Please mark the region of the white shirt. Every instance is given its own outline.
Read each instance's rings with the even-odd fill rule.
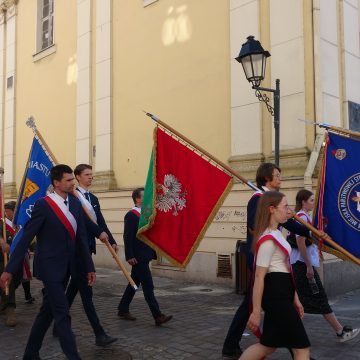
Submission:
[[[141,214],[141,207],[134,206],[132,209],[133,210],[135,210]]]
[[[313,244],[306,248],[308,256],[312,266],[316,267],[320,267],[320,264],[319,253],[317,245]],[[299,250],[300,249],[295,248],[293,249],[292,250],[290,260],[292,265],[298,261],[305,262]],[[305,221],[311,224],[311,220],[309,215],[303,210],[301,210],[296,214],[300,217]],[[298,235],[295,236],[298,237]]]
[[[268,273],[273,272],[278,272],[289,273],[290,271],[287,257],[283,250],[278,246],[278,244],[271,240],[269,240],[262,243],[259,248],[256,259],[256,265],[259,266],[268,268]],[[273,230],[267,229],[263,235],[270,234],[274,236],[286,249],[290,254],[292,249],[279,230]]]
[[[89,190],[85,189],[78,185],[77,188],[81,193],[83,196],[84,194],[85,199],[91,204],[90,195],[88,200],[85,196],[85,193],[89,193],[88,194],[90,193]]]
[[[66,200],[54,191],[53,193],[57,199],[59,201],[63,203],[67,208],[69,211],[69,198],[67,194]],[[65,201],[67,202],[65,205]]]

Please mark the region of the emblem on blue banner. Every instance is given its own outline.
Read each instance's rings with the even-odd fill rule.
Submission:
[[[357,231],[360,231],[360,173],[351,176],[344,182],[340,188],[338,196],[338,202],[339,212],[342,217],[347,224]]]
[[[327,143],[324,149],[324,155],[323,166],[320,181],[319,191],[316,211],[314,219],[314,225],[320,229],[327,232],[336,243],[356,257],[360,259],[360,243],[359,239],[360,225],[360,165],[359,161],[360,147],[360,140],[339,135],[330,132],[328,135]]]

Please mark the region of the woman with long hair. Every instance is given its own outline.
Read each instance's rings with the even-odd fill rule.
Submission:
[[[256,215],[256,221],[254,237],[254,251],[255,255],[254,262],[254,282],[252,300],[252,310],[247,326],[256,334],[260,334],[260,342],[247,348],[240,358],[242,360],[251,360],[262,359],[275,351],[279,347],[289,348],[293,350],[294,360],[308,360],[310,343],[301,320],[304,315],[304,311],[295,289],[291,273],[290,256],[291,248],[278,229],[281,223],[285,223],[290,216],[290,212],[285,195],[279,192],[269,191],[261,195]],[[261,317],[261,308],[265,312],[262,330],[260,329]]]
[[[304,308],[305,313],[316,314],[322,314],[329,324],[335,331],[340,342],[344,342],[352,339],[359,334],[360,329],[353,329],[349,326],[344,326],[340,324],[328,302],[328,299],[318,273],[315,268],[320,267],[320,263],[318,247],[303,237],[292,235],[296,240],[291,253],[291,262],[295,281],[300,300]],[[298,192],[296,196],[296,205],[295,210],[298,216],[307,222],[311,224],[310,212],[314,209],[314,195],[310,190],[303,189]]]

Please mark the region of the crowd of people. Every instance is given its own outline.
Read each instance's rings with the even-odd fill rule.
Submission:
[[[40,360],[40,351],[44,337],[52,322],[54,322],[53,335],[58,338],[63,352],[68,359],[75,360],[81,359],[77,349],[75,338],[71,326],[70,308],[78,292],[80,293],[82,304],[95,336],[95,346],[105,347],[118,340],[107,334],[101,324],[93,302],[92,286],[96,281],[95,269],[92,259],[92,254],[96,253],[96,238],[109,243],[117,253],[118,247],[116,242],[107,226],[97,197],[89,191],[92,181],[92,167],[87,164],[79,164],[74,171],[67,165],[55,165],[49,173],[54,191],[36,202],[29,220],[22,230],[21,237],[12,251],[8,264],[5,267],[3,255],[0,260],[1,309],[6,315],[6,326],[16,326],[15,307],[15,291],[22,281],[25,293],[25,301],[30,304],[35,300],[31,295],[29,283],[31,276],[29,264],[29,255],[35,240],[35,254],[33,264],[34,276],[43,282],[43,295],[42,304],[31,329],[23,357],[24,360]],[[124,240],[126,260],[132,267],[132,277],[137,285],[141,286],[157,327],[171,320],[173,316],[163,314],[155,297],[153,283],[149,263],[156,255],[154,251],[136,238],[136,233],[143,196],[143,187],[133,191],[134,208],[125,215]],[[131,321],[137,320],[128,310],[135,293],[130,284],[121,299],[118,314],[121,319]],[[1,252],[8,254],[16,232],[7,213],[6,239],[0,238]],[[11,205],[13,212],[16,205],[12,202],[7,204],[6,209]],[[77,180],[78,186],[74,187]]]
[[[322,314],[334,331],[337,339],[342,342],[354,339],[360,331],[340,323],[331,308],[316,268],[320,266],[319,250],[314,240],[314,236],[306,227],[295,220],[285,195],[280,192],[281,180],[281,169],[274,164],[264,163],[257,169],[256,182],[259,190],[252,195],[247,206],[247,239],[246,244],[247,264],[251,277],[247,291],[231,323],[222,348],[222,357],[230,359],[254,360],[265,358],[279,348],[287,348],[292,358],[297,360],[310,359],[310,341],[302,321],[304,313]],[[71,326],[70,308],[77,294],[81,297],[83,307],[94,333],[96,346],[108,346],[118,339],[109,335],[101,324],[93,302],[92,286],[96,279],[92,254],[96,253],[96,238],[109,243],[117,253],[118,246],[104,219],[98,198],[89,191],[93,179],[91,165],[79,164],[74,171],[67,165],[56,165],[49,171],[54,191],[36,202],[29,220],[22,230],[20,239],[12,251],[8,265],[4,264],[4,256],[0,257],[0,276],[1,296],[0,311],[6,314],[5,324],[10,327],[16,326],[15,302],[15,290],[22,284],[26,303],[31,304],[35,301],[30,288],[31,273],[29,260],[35,251],[33,266],[34,276],[43,282],[43,292],[42,304],[33,324],[24,353],[23,360],[39,360],[43,338],[54,321],[53,335],[59,338],[63,353],[70,360],[81,360]],[[125,258],[132,268],[131,276],[137,286],[141,285],[155,325],[159,326],[171,320],[173,316],[162,313],[154,292],[154,286],[149,263],[156,258],[156,252],[136,237],[142,205],[144,188],[137,188],[132,193],[134,207],[127,212],[124,219],[124,242]],[[16,204],[12,201],[5,204],[6,222],[1,222],[0,227],[6,225],[6,239],[0,235],[1,253],[8,253],[17,229],[13,222]],[[314,206],[314,194],[307,190],[300,190],[296,197],[296,213],[306,222],[311,223],[310,214]],[[136,317],[130,312],[130,305],[135,294],[134,288],[128,284],[118,306],[118,318],[127,321],[135,321]],[[260,339],[257,343],[244,350],[239,346],[246,326]],[[321,232],[321,237],[326,239],[327,235]]]
[[[229,359],[262,359],[280,347],[287,348],[293,359],[313,359],[310,355],[310,342],[301,320],[305,313],[322,314],[334,330],[338,341],[343,342],[353,339],[360,333],[360,329],[340,324],[330,306],[316,268],[320,266],[319,249],[312,240],[314,236],[305,226],[294,220],[292,211],[289,207],[285,195],[280,192],[281,180],[281,169],[272,163],[262,163],[257,171],[256,178],[257,187],[261,190],[254,193],[247,205],[247,239],[246,243],[247,265],[251,275],[251,280],[242,303],[235,314],[224,342],[222,352],[223,357]],[[306,222],[311,223],[310,213],[314,206],[314,194],[306,189],[299,191],[296,197],[296,214]],[[243,351],[239,345],[246,326],[259,337],[259,342]],[[321,238],[326,240],[328,234],[321,232]],[[261,323],[261,310],[264,310],[264,319]],[[288,229],[288,235],[286,239],[282,233]]]

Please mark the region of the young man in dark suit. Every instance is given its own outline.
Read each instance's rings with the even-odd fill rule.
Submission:
[[[257,170],[256,179],[257,187],[262,191],[260,192],[255,192],[250,199],[247,205],[247,229],[246,252],[247,266],[251,275],[253,267],[253,261],[254,257],[252,252],[253,234],[255,226],[255,217],[259,199],[262,193],[266,191],[279,191],[281,184],[281,169],[272,163],[262,163]],[[222,352],[223,357],[230,359],[238,359],[242,352],[242,351],[239,345],[250,315],[249,311],[250,297],[252,293],[251,284],[250,281],[248,289],[241,304],[238,309],[233,319],[224,342]],[[291,218],[286,223],[282,224],[283,227],[292,232],[305,237],[311,237],[308,229]]]
[[[154,294],[154,286],[151,272],[149,266],[149,262],[156,258],[156,252],[143,242],[136,237],[137,233],[143,197],[144,188],[138,188],[133,191],[132,196],[135,206],[125,215],[124,222],[124,232],[123,236],[125,249],[125,256],[127,261],[132,267],[131,276],[138,287],[141,283],[145,299],[155,320],[155,324],[158,326],[167,322],[172,319],[172,316],[167,316],[161,313],[159,306]],[[118,306],[118,315],[121,319],[133,321],[137,319],[130,314],[129,309],[130,304],[136,292],[129,283]]]
[[[88,285],[92,286],[96,279],[94,266],[86,243],[87,237],[83,212],[80,202],[71,194],[75,184],[75,179],[71,168],[66,165],[57,165],[52,168],[50,172],[51,181],[55,191],[35,203],[30,219],[24,227],[22,236],[13,252],[9,262],[0,278],[0,286],[4,289],[21,267],[26,252],[33,238],[37,236],[37,246],[34,261],[34,275],[43,282],[43,303],[33,325],[24,354],[23,360],[31,360],[40,359],[39,352],[45,335],[54,317],[59,336],[61,348],[68,359],[73,360],[81,359],[78,353],[69,318],[69,307],[65,293],[65,289],[70,275],[75,277],[78,259],[82,260],[87,273]]]
[[[95,223],[85,214],[85,222],[87,233],[87,242],[90,255],[96,253],[96,237],[103,241],[109,241],[113,247],[117,252],[117,244],[107,226],[101,211],[100,205],[97,197],[88,191],[92,183],[92,166],[87,164],[78,164],[74,170],[75,177],[79,184],[76,189],[78,195],[81,199],[83,206],[86,206],[88,212],[91,212]],[[93,295],[92,288],[87,285],[87,281],[86,270],[82,261],[78,261],[77,266],[77,274],[71,278],[66,291],[66,295],[69,303],[70,308],[78,292],[80,292],[83,307],[95,334],[95,344],[98,346],[106,346],[116,341],[117,339],[106,334],[100,322],[93,303]],[[53,335],[57,336],[56,328],[54,326]]]

